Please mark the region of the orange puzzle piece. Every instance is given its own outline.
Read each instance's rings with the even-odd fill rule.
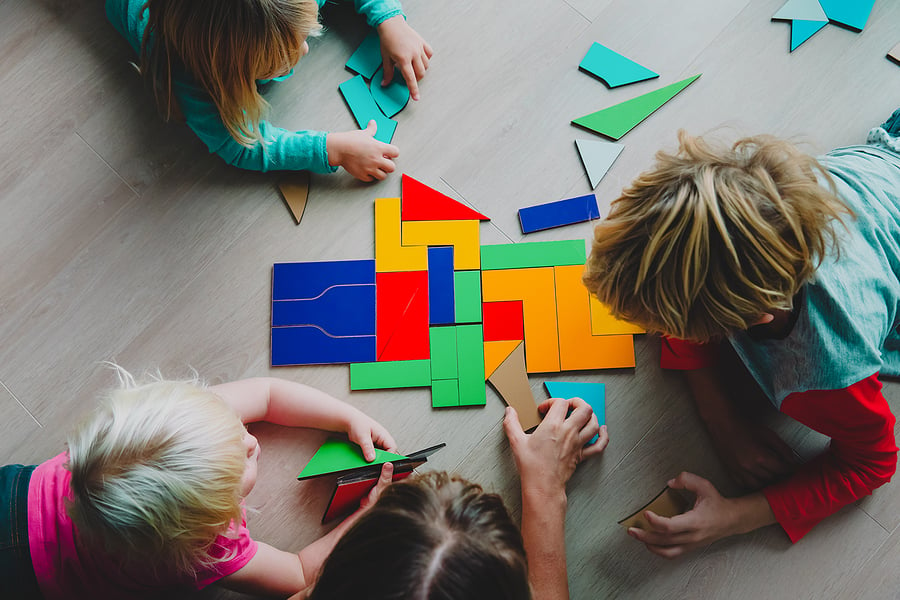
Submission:
[[[484,341],[485,376],[487,380],[493,373],[503,362],[522,342],[519,339],[510,341]]]

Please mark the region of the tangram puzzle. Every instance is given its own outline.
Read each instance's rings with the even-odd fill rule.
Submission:
[[[771,19],[791,22],[791,35],[790,50],[793,51],[830,22],[858,32],[863,30],[873,7],[875,0],[788,0]]]
[[[350,362],[351,390],[431,386],[434,407],[485,405],[485,381],[521,345],[524,350],[524,373],[634,367],[633,334],[643,330],[614,319],[607,308],[591,297],[580,281],[586,257],[584,240],[479,245],[479,223],[485,216],[403,174],[401,197],[375,199],[375,259],[274,264],[273,274],[272,315],[272,366]]]

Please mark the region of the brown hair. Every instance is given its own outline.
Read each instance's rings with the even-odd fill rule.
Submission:
[[[830,245],[835,243],[834,222],[850,211],[834,193],[834,184],[828,173],[816,160],[785,141],[767,135],[741,139],[731,147],[718,147],[679,131],[679,150],[674,154],[657,152],[655,168],[640,175],[612,204],[609,216],[595,228],[593,247],[585,269],[584,284],[620,318],[681,339],[704,342],[750,326],[765,313],[792,308],[792,298],[811,277]]]
[[[442,472],[431,472],[391,485],[378,500],[340,540],[327,560],[310,598],[336,600],[482,600],[527,600],[530,596],[526,557],[521,535],[498,495],[485,493],[480,486]]]
[[[260,141],[259,124],[269,106],[258,92],[256,80],[284,74],[300,59],[303,40],[321,28],[317,20],[318,6],[314,0],[147,0],[149,18],[144,33],[141,52],[141,71],[146,82],[152,90],[159,110],[166,120],[180,116],[172,80],[180,69],[184,69],[211,97],[228,132],[240,144],[251,147]]]

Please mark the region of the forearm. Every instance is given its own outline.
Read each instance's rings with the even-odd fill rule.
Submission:
[[[734,403],[727,397],[725,389],[721,382],[717,372],[711,366],[698,369],[685,371],[685,376],[700,417],[708,427],[717,425],[738,419]]]
[[[565,533],[565,520],[567,501],[565,490],[545,491],[529,486],[527,481],[522,481],[523,512],[521,529],[528,562],[529,576],[534,600],[563,600],[569,598],[566,562]]]
[[[747,533],[758,529],[776,523],[776,519],[768,501],[763,493],[759,492],[732,499],[736,513],[733,535]]]

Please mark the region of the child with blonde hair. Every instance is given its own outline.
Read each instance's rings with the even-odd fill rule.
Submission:
[[[360,445],[367,460],[375,459],[374,446],[396,451],[394,439],[380,424],[344,402],[302,384],[274,378],[254,378],[208,387],[196,382],[155,381],[139,384],[121,370],[122,388],[111,391],[93,414],[69,435],[67,451],[35,467],[9,466],[0,469],[0,497],[6,510],[0,516],[3,550],[0,554],[0,570],[12,584],[13,598],[157,598],[161,593],[196,590],[217,582],[228,589],[284,597],[308,587],[337,539],[359,515],[353,516],[322,538],[297,553],[285,552],[252,539],[247,531],[243,500],[255,485],[260,445],[243,424],[258,421],[347,433],[350,440]]]
[[[398,148],[373,139],[376,132],[374,120],[365,130],[330,133],[319,131],[290,131],[273,126],[264,119],[269,106],[259,92],[259,84],[283,80],[292,74],[294,65],[308,52],[307,38],[319,33],[318,9],[326,0],[106,0],[107,17],[140,57],[140,71],[164,119],[182,118],[207,147],[231,165],[250,170],[308,170],[319,173],[332,173],[340,166],[359,180],[383,179],[394,170]],[[396,67],[403,76],[415,101],[419,99],[417,81],[425,75],[432,53],[431,47],[407,24],[399,0],[354,0],[356,8],[379,34],[384,65],[384,83],[391,81]]]
[[[817,159],[802,153],[791,144],[768,136],[746,138],[725,149],[681,132],[677,154],[658,153],[656,167],[638,177],[612,205],[609,216],[597,226],[584,280],[586,286],[618,316],[664,334],[662,367],[684,370],[699,412],[720,455],[739,483],[753,492],[740,498],[723,498],[707,480],[686,472],[668,483],[698,494],[693,510],[670,519],[649,513],[650,530],[630,529],[629,533],[656,553],[670,558],[714,540],[777,522],[795,542],[821,520],[890,480],[896,469],[895,417],[881,392],[879,377],[900,375],[900,109],[886,123],[870,132],[867,144],[837,149]],[[790,448],[770,430],[743,420],[736,399],[755,394],[758,388],[782,412],[832,439],[826,452],[801,466]],[[740,384],[749,372],[758,387]],[[727,346],[738,359],[729,364]]]

